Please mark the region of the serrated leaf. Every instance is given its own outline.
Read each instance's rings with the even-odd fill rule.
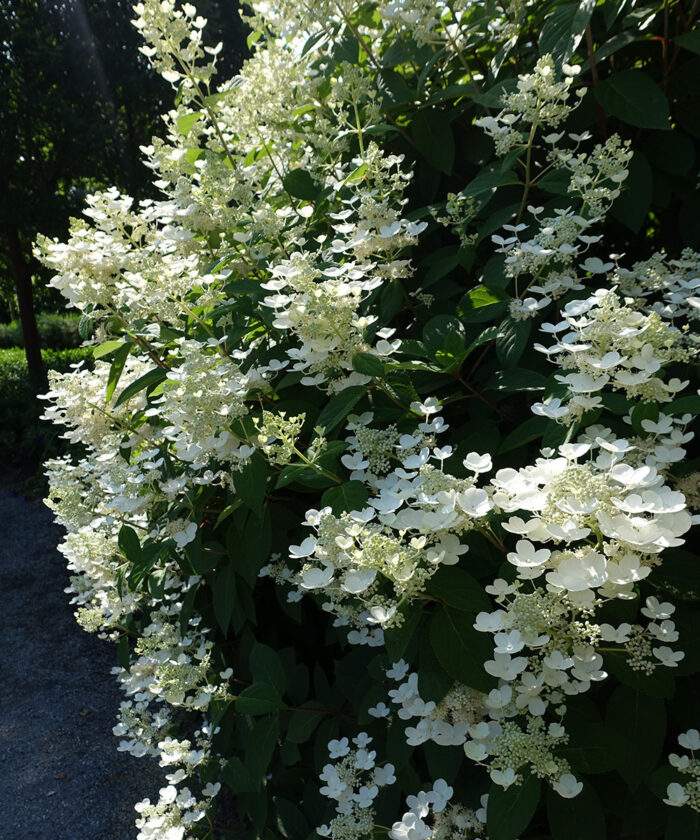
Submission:
[[[649,697],[627,686],[619,685],[609,699],[606,711],[606,724],[623,736],[627,744],[626,753],[618,767],[618,771],[633,790],[656,765],[662,751],[666,728],[666,708],[663,699]]]
[[[133,528],[127,525],[122,525],[119,532],[118,539],[118,543],[119,547],[126,558],[130,563],[135,565],[141,562],[142,556],[142,552],[140,542],[138,536]]]
[[[464,326],[458,318],[450,315],[436,315],[428,321],[423,330],[423,342],[428,349],[434,351],[446,349],[448,342],[452,341],[454,350],[458,351],[464,349],[465,337]]]
[[[507,370],[499,371],[492,375],[484,386],[484,390],[491,390],[508,392],[531,391],[541,390],[547,386],[547,380],[543,375],[535,371],[518,368],[512,368]]]
[[[202,115],[202,112],[192,112],[183,115],[178,118],[176,123],[178,132],[186,137],[194,125]]]
[[[473,615],[442,606],[434,615],[430,625],[430,639],[432,650],[442,666],[453,679],[478,690],[488,692],[495,686],[496,682],[484,669],[484,662],[492,657],[493,645],[487,637],[473,628]]]
[[[132,382],[120,393],[115,403],[116,407],[124,403],[143,390],[152,388],[166,379],[167,372],[164,368],[156,367]]]
[[[279,738],[280,730],[280,725],[277,717],[268,717],[257,720],[248,736],[245,754],[245,764],[256,790],[260,790]]]
[[[293,197],[309,201],[315,201],[318,197],[322,190],[320,186],[316,184],[309,172],[303,169],[293,169],[283,179],[283,185],[286,191]]]
[[[700,55],[700,29],[696,29],[672,39],[674,44],[692,52]]]
[[[605,654],[604,665],[605,669],[611,673],[623,683],[635,689],[648,696],[665,699],[673,697],[675,689],[674,678],[667,668],[657,667],[651,675],[630,668],[627,662],[627,655],[623,652],[610,652]]]
[[[320,710],[324,707],[317,701],[307,701],[296,711],[292,713],[286,734],[286,738],[293,743],[298,744],[305,743],[311,736],[313,732],[326,715],[327,713]]]
[[[567,731],[569,735],[569,741],[566,746],[562,747],[557,751],[571,764],[573,772],[594,774],[607,772],[617,767],[624,759],[626,747],[625,741],[617,731],[598,723],[577,719],[567,720]]]
[[[500,325],[496,342],[496,353],[499,360],[505,367],[514,367],[520,360],[529,342],[532,323],[531,319],[517,321],[509,315]]]
[[[82,314],[79,320],[78,330],[80,337],[84,340],[89,340],[91,336],[92,332],[92,322],[89,316]]]
[[[476,613],[482,611],[490,611],[492,607],[491,601],[479,583],[463,569],[456,566],[441,566],[429,581],[426,587],[427,593],[437,598],[449,607],[462,611]]]
[[[283,703],[275,687],[269,683],[265,682],[256,682],[246,688],[240,693],[235,701],[236,710],[242,714],[252,715],[267,714],[277,711],[283,707]]]
[[[560,65],[571,58],[579,44],[596,4],[596,0],[583,0],[583,2],[571,2],[555,8],[553,12],[548,15],[541,30],[539,41],[539,49],[540,55],[551,54],[555,64]]]
[[[93,358],[98,359],[110,354],[125,344],[131,342],[125,342],[121,340],[110,340],[92,348]]]
[[[305,839],[311,830],[308,822],[301,811],[289,800],[277,796],[272,799],[275,807],[277,816],[276,821],[277,827],[282,835],[289,840],[296,840]]]
[[[234,792],[238,793],[255,792],[256,786],[249,772],[239,757],[234,756],[228,760],[222,771],[222,777],[226,783]]]
[[[527,776],[520,785],[511,785],[507,790],[493,783],[490,788],[487,809],[487,829],[489,840],[515,840],[529,824],[539,804],[541,784],[540,780],[533,776]]]
[[[700,812],[685,806],[681,808],[673,808],[669,818],[665,834],[664,835],[664,840],[700,840]]]
[[[412,137],[418,150],[428,163],[439,171],[448,175],[452,173],[454,165],[455,151],[454,139],[451,126],[451,121],[444,112],[436,109],[428,109],[417,113],[411,124]]]
[[[393,662],[398,662],[404,655],[421,621],[424,607],[423,602],[415,602],[411,604],[405,604],[399,609],[404,615],[404,620],[400,625],[389,628],[384,631],[385,645],[389,656]]]
[[[380,359],[373,354],[365,352],[361,352],[353,355],[351,361],[353,369],[360,374],[374,378],[382,378],[384,375],[384,366]]]
[[[251,651],[249,663],[254,682],[265,682],[273,685],[280,695],[284,694],[286,687],[286,679],[283,665],[281,659],[274,649],[262,643],[255,642]]]
[[[538,416],[533,416],[520,423],[516,429],[504,438],[498,450],[498,454],[503,454],[523,446],[528,443],[541,437],[553,421],[547,418]]]
[[[109,371],[106,390],[106,401],[109,402],[112,398],[122,373],[129,353],[133,346],[133,342],[127,342],[120,347],[115,353]]]
[[[670,130],[668,100],[657,84],[643,71],[638,69],[629,69],[613,74],[593,88],[596,98],[607,114],[617,117],[627,124],[643,128]]]
[[[265,499],[267,486],[268,464],[263,455],[256,451],[250,458],[249,462],[239,471],[235,473],[234,484],[236,495],[259,519],[262,515],[262,510]]]
[[[235,597],[236,591],[236,578],[234,566],[230,563],[223,568],[218,570],[213,576],[212,591],[212,604],[216,620],[223,634],[227,634],[236,601]]]
[[[345,419],[359,400],[365,395],[367,390],[366,386],[352,386],[333,396],[321,412],[316,422],[316,425],[324,428],[326,435],[330,434],[335,428],[340,423]]]
[[[648,215],[652,200],[654,182],[652,170],[644,154],[640,151],[636,150],[628,166],[629,175],[623,186],[620,196],[614,202],[611,209],[611,214],[619,221],[635,233],[639,232]]]
[[[355,511],[361,511],[365,508],[368,498],[368,491],[364,483],[360,481],[352,480],[331,488],[324,492],[320,503],[324,506],[330,506],[333,512],[336,516],[344,512]]]
[[[564,798],[551,789],[547,791],[547,815],[551,833],[551,840],[606,840],[606,829],[605,816],[599,799],[592,787],[585,782],[583,789],[575,798]]]

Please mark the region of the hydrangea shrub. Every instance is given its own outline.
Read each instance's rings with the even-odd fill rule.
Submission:
[[[696,194],[700,64],[695,5],[613,0],[602,2],[257,2],[247,14],[254,53],[237,78],[214,84],[218,46],[206,46],[205,22],[191,4],[146,0],[134,6],[145,55],[176,91],[163,134],[142,151],[163,198],[136,203],[113,188],[93,195],[66,243],[41,238],[36,248],[94,344],[95,365],[52,375],[47,417],[64,426],[75,455],[49,462],[50,506],[67,533],[61,547],[72,572],[71,591],[81,626],[117,641],[124,699],[115,728],[120,750],[157,757],[165,776],[159,799],[136,804],[138,840],[229,837],[429,840],[696,837],[700,823],[696,720],[698,559],[690,550],[700,497],[691,426],[700,408],[696,379],[700,273]]]

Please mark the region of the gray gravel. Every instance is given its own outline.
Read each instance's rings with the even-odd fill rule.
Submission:
[[[63,591],[68,582],[64,559],[55,550],[61,531],[52,524],[51,514],[40,501],[29,501],[11,491],[9,478],[0,474],[0,701],[0,836],[9,840],[135,840],[133,804],[148,795],[153,800],[161,783],[157,765],[147,759],[136,759],[117,750],[118,741],[111,731],[122,695],[109,669],[116,664],[116,647],[85,632],[76,624],[68,597]]]

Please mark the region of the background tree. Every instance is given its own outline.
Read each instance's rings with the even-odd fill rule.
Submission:
[[[38,231],[51,236],[65,234],[67,218],[79,212],[87,192],[103,184],[114,184],[138,198],[151,192],[149,171],[139,163],[140,149],[158,129],[159,117],[172,95],[166,83],[149,70],[145,58],[139,53],[140,37],[130,22],[134,14],[129,0],[0,0],[0,274],[10,275],[16,293],[30,378],[39,382],[43,375],[34,297],[38,291],[45,306],[54,299],[39,282],[35,288],[31,279],[42,276],[30,248]],[[220,72],[232,75],[243,59],[246,42],[235,4],[212,1],[199,5],[225,47]]]

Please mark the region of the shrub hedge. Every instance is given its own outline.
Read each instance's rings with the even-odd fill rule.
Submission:
[[[146,56],[176,90],[164,135],[143,151],[164,199],[139,204],[111,189],[91,197],[67,244],[41,239],[38,254],[57,274],[52,282],[101,333],[94,369],[52,376],[48,416],[85,447],[83,456],[50,461],[50,505],[68,532],[64,544],[80,623],[118,642],[123,700],[115,730],[122,750],[158,757],[166,778],[158,801],[137,803],[138,840],[227,837],[512,840],[699,837],[700,736],[697,729],[699,568],[691,537],[700,499],[691,425],[700,408],[697,379],[699,86],[698,4],[607,0],[575,2],[253,2],[253,56],[237,79],[213,87],[217,47],[203,48],[203,22],[192,5],[150,0],[135,6]],[[237,821],[222,805],[235,796]]]

